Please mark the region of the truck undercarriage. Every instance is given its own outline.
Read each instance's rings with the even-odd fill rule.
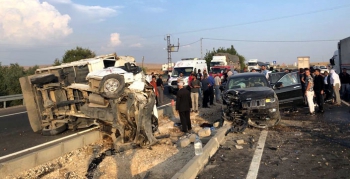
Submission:
[[[74,130],[89,127],[93,125],[99,125],[102,131],[107,135],[111,137],[117,147],[129,145],[135,146],[146,146],[155,144],[157,141],[153,135],[158,126],[158,121],[155,104],[155,94],[153,88],[145,79],[143,73],[139,67],[128,62],[123,64],[123,66],[105,66],[101,69],[93,71],[91,69],[96,68],[93,63],[87,63],[83,61],[77,65],[67,64],[47,69],[39,69],[35,75],[20,78],[21,86],[31,126],[34,132],[40,132],[44,135],[56,135],[68,129]],[[101,61],[105,64],[114,60],[117,62],[120,58],[111,59],[109,55],[107,58],[96,58],[97,62]]]

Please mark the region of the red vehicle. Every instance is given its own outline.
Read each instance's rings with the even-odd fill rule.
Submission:
[[[220,77],[222,77],[224,72],[226,71],[224,70],[232,70],[231,67],[232,66],[215,66],[211,67],[211,72],[210,70],[209,75],[220,73]]]

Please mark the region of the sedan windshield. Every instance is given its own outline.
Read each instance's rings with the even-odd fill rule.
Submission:
[[[252,87],[259,87],[268,86],[266,78],[263,76],[252,76],[250,77],[243,77],[231,78],[228,83],[228,89],[249,88]]]

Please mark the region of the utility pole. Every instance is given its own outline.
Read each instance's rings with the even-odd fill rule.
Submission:
[[[202,40],[203,38],[200,39],[201,51],[201,59],[203,59],[202,50]]]
[[[167,37],[166,42],[167,40],[167,44],[168,60],[168,70],[170,69],[172,61],[171,57],[171,53],[174,52],[178,52],[179,48],[179,38],[178,41],[178,45],[176,46],[172,45],[170,41],[170,34],[168,34]]]

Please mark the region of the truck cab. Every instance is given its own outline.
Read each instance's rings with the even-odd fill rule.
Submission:
[[[213,58],[210,63],[210,67],[212,68],[214,66],[223,66],[227,65],[227,61],[226,56],[213,56]]]

